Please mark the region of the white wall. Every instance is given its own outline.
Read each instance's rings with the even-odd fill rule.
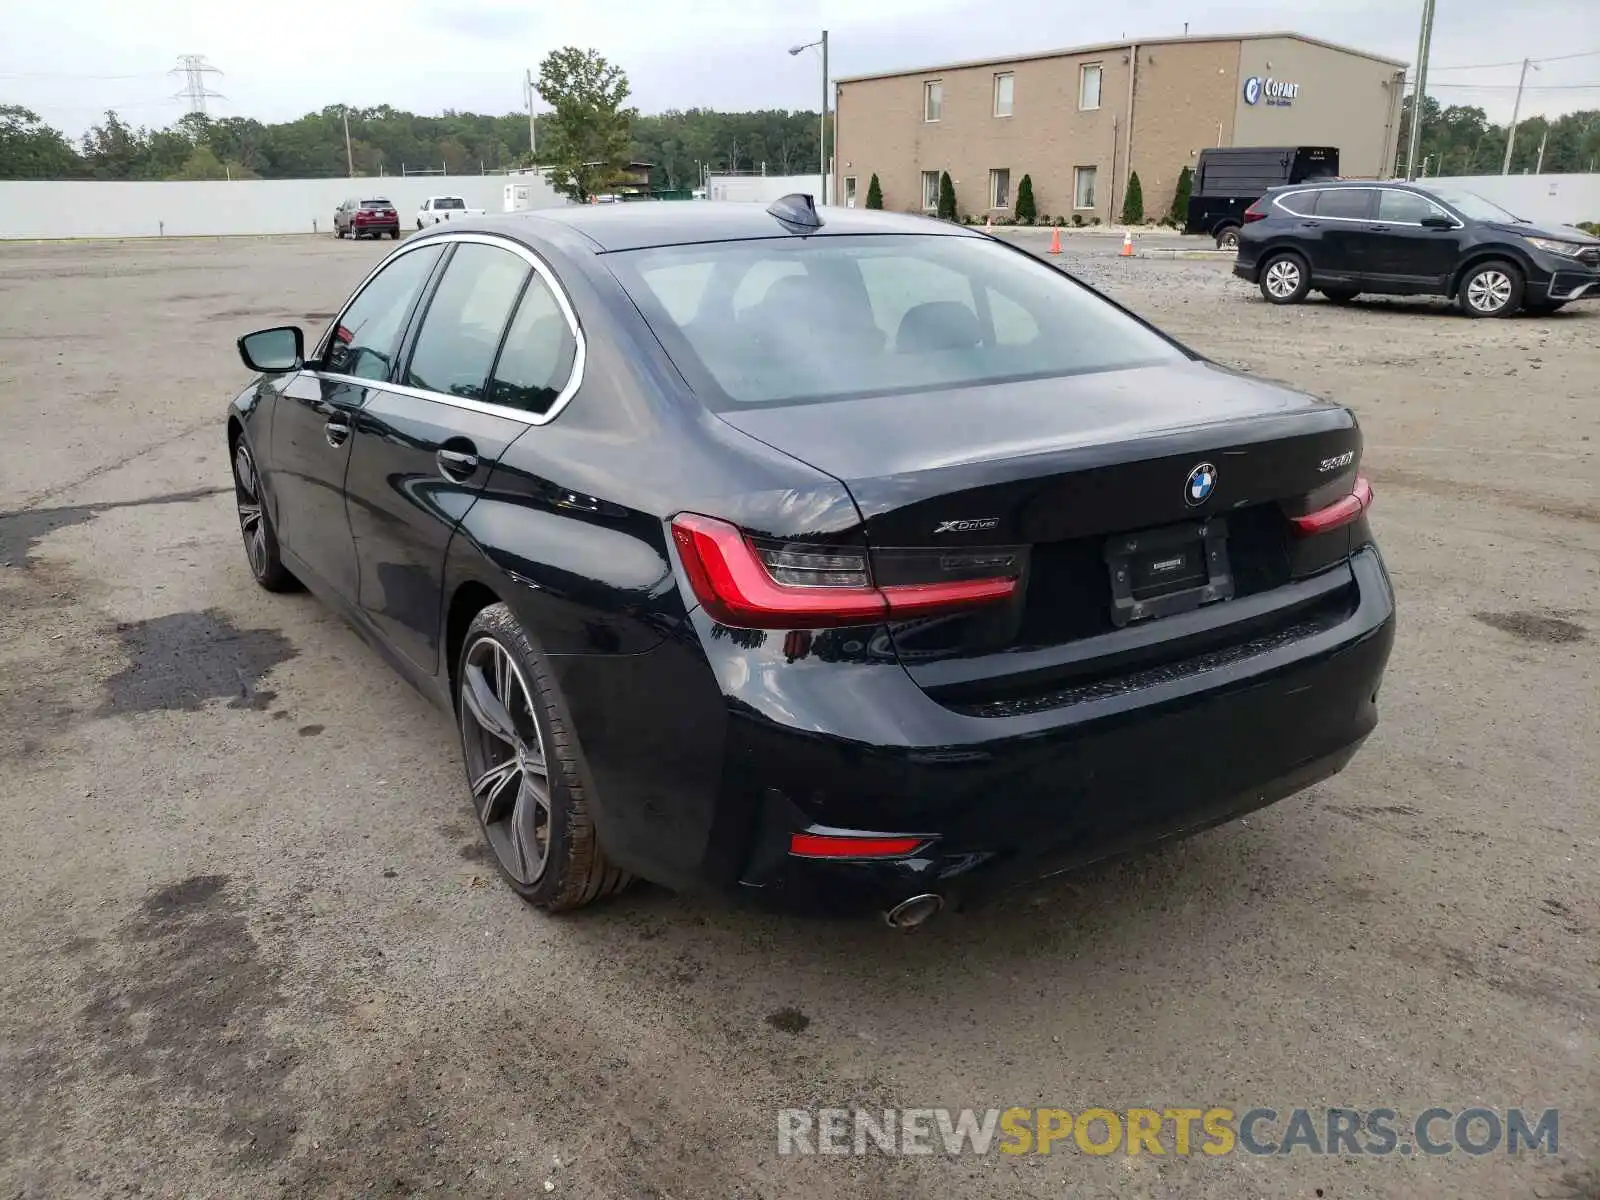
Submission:
[[[259,180],[184,182],[110,182],[90,181],[0,182],[0,239],[34,239],[330,232],[334,210],[348,197],[387,198],[395,204],[403,227],[412,227],[419,204],[431,194],[461,195],[469,206],[499,214],[504,208],[505,175],[467,175],[304,180]],[[566,200],[552,193],[542,179],[517,178],[517,183],[543,191],[527,205],[538,208],[562,205]]]
[[[1600,173],[1587,174],[1500,175],[1429,178],[1418,180],[1419,185],[1448,184],[1477,194],[1529,220],[1572,225],[1580,221],[1600,222]]]
[[[711,200],[726,200],[764,203],[769,204],[787,194],[800,193],[815,196],[821,182],[820,173],[814,172],[810,174],[782,176],[709,175],[707,182],[707,198]],[[828,179],[829,198],[822,203],[831,203],[833,180]],[[864,192],[859,201],[864,204]]]

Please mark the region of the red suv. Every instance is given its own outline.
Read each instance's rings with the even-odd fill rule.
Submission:
[[[382,198],[368,199],[351,198],[343,202],[336,211],[334,219],[335,236],[341,238],[348,236],[359,238],[370,235],[376,237],[387,233],[393,240],[400,237],[398,212],[390,201]]]

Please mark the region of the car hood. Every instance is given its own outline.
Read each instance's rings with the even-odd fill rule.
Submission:
[[[1496,231],[1521,236],[1540,237],[1589,245],[1600,245],[1600,239],[1590,235],[1575,227],[1552,223],[1532,223],[1488,222],[1487,227]]]

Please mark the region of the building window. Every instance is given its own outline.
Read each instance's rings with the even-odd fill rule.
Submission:
[[[844,195],[846,208],[852,208],[856,207],[857,187],[857,177],[847,175],[844,179]]]
[[[922,202],[924,211],[936,211],[938,207],[939,193],[939,171],[922,171]]]
[[[1098,64],[1091,64],[1080,67],[1080,91],[1079,106],[1080,110],[1095,110],[1101,107],[1102,66]]]
[[[1010,117],[1013,113],[1014,73],[999,73],[994,76],[994,116],[999,117]]]
[[[1096,181],[1097,169],[1092,166],[1079,166],[1074,169],[1074,207],[1080,209],[1096,209]]]
[[[925,122],[938,122],[942,115],[942,81],[934,80],[925,82]]]
[[[990,192],[990,204],[992,208],[1003,209],[1010,206],[1010,180],[1009,169],[993,169],[989,172]]]

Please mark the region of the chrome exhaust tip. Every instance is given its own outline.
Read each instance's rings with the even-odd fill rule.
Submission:
[[[919,926],[938,913],[944,907],[944,900],[940,895],[928,893],[913,896],[896,905],[885,913],[885,920],[892,929],[911,929]]]

